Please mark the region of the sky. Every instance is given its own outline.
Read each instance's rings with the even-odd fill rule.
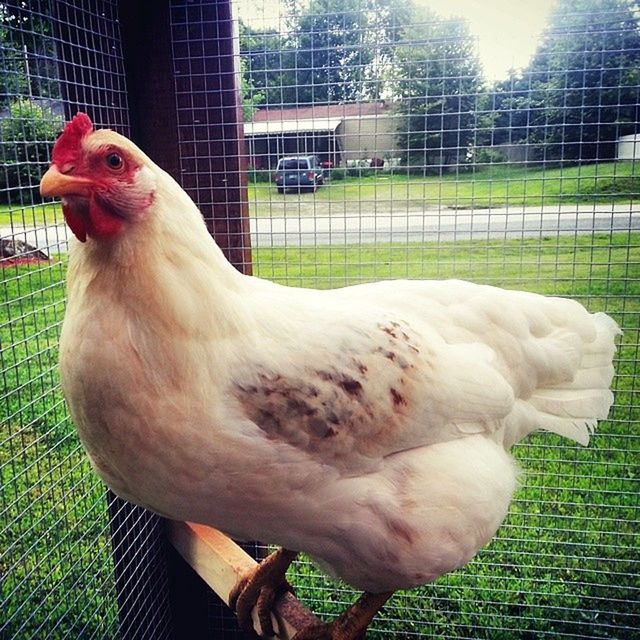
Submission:
[[[486,77],[490,80],[498,80],[506,77],[510,68],[520,68],[526,66],[536,47],[536,43],[556,0],[413,0],[417,4],[424,6],[445,17],[454,16],[461,16],[469,20],[471,32],[478,38],[479,55],[484,68]],[[281,13],[279,0],[234,0],[238,10],[238,16],[255,28],[277,28]]]
[[[495,80],[505,78],[510,68],[520,68],[526,66],[536,47],[538,38],[544,27],[555,0],[417,0],[415,4],[421,4],[444,16],[460,16],[469,20],[471,32],[478,38],[479,55],[488,79]]]

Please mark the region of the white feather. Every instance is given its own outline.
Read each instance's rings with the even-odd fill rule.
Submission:
[[[154,174],[157,187],[153,206],[112,243],[89,242],[73,247],[69,276],[69,301],[61,343],[61,370],[65,394],[81,436],[98,472],[120,495],[171,517],[207,523],[244,538],[254,538],[308,552],[332,572],[359,587],[375,591],[415,586],[464,564],[490,539],[507,512],[518,474],[506,450],[533,430],[546,429],[584,444],[609,409],[617,325],[604,314],[589,314],[578,302],[456,281],[395,281],[323,291],[288,288],[237,273],[208,235],[195,206],[173,180],[131,145],[130,149]]]

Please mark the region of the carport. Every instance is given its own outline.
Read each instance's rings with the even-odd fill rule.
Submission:
[[[279,158],[285,155],[317,155],[322,162],[327,162],[334,166],[339,165],[342,159],[342,148],[336,133],[338,126],[342,123],[342,118],[315,118],[317,119],[264,121],[244,124],[244,131],[247,150],[251,165],[256,169],[270,169],[275,167]]]

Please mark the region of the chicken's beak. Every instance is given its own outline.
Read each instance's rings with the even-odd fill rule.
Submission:
[[[56,166],[52,165],[43,176],[40,183],[40,194],[44,197],[57,197],[73,195],[80,196],[85,196],[89,195],[89,188],[91,181],[88,179],[60,172]]]

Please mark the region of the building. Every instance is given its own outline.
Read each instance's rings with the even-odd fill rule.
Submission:
[[[286,155],[311,154],[318,155],[322,161],[336,167],[361,161],[370,162],[374,159],[388,161],[399,155],[395,140],[396,122],[390,105],[384,102],[374,102],[258,110],[250,123],[245,123],[245,138],[251,165],[256,169],[267,169],[274,168],[279,158]]]
[[[617,144],[617,151],[616,158],[619,160],[640,160],[640,134],[632,134],[619,137]]]

